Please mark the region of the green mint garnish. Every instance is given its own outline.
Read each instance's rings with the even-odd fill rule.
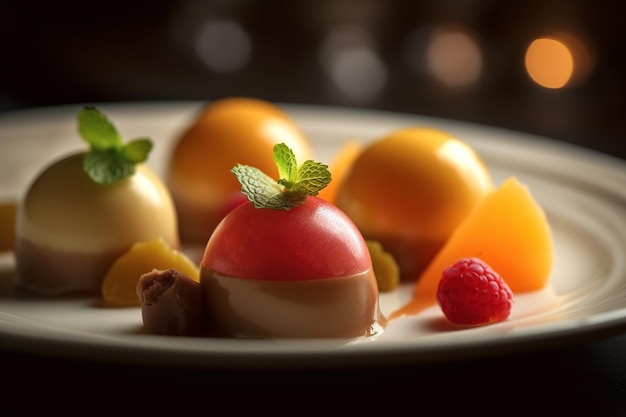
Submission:
[[[78,113],[78,130],[83,139],[91,146],[85,157],[83,165],[85,171],[96,183],[109,184],[128,178],[135,173],[136,164],[145,162],[152,147],[152,142],[146,138],[138,138],[124,144],[115,126],[110,122],[106,116],[94,107],[86,107]]]
[[[302,165],[298,166],[294,153],[289,147],[282,143],[274,146],[273,151],[273,157],[278,169],[280,179],[275,180],[256,168],[239,164],[231,170],[235,175],[242,186],[241,190],[253,204],[257,208],[282,209],[288,210],[292,207],[299,205],[305,202],[307,196],[314,196],[331,182],[331,175],[327,165],[310,160],[305,161]]]

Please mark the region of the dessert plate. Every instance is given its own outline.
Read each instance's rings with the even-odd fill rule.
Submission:
[[[9,251],[0,255],[0,347],[45,355],[163,366],[210,368],[360,367],[426,363],[537,349],[626,331],[626,165],[623,160],[549,139],[496,128],[421,116],[373,111],[286,104],[285,108],[311,139],[319,160],[329,162],[343,141],[355,139],[369,142],[395,129],[419,125],[448,130],[475,148],[485,161],[496,183],[512,175],[526,183],[546,212],[554,234],[556,262],[548,285],[544,290],[518,295],[510,319],[503,323],[473,328],[456,328],[449,326],[436,305],[416,316],[403,317],[391,322],[385,332],[376,338],[353,340],[242,340],[170,337],[143,334],[140,308],[104,308],[97,297],[63,297],[51,299],[32,296],[18,291],[12,284],[14,257]],[[75,118],[81,106],[75,105],[11,112],[0,115],[0,202],[16,201],[37,172],[53,159],[84,146],[78,137]],[[97,106],[113,120],[124,138],[150,136],[156,144],[149,163],[162,175],[166,159],[176,138],[205,103],[199,102],[159,102],[155,103],[104,103]],[[381,294],[381,309],[388,314],[408,301],[412,287],[406,284],[395,291]]]

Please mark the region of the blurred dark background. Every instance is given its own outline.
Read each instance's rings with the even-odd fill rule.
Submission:
[[[599,1],[563,1],[447,0],[435,1],[383,0],[229,1],[172,0],[109,0],[101,2],[56,1],[36,2],[0,0],[0,37],[2,49],[0,71],[0,112],[60,104],[113,101],[179,100],[209,100],[236,95],[257,97],[272,101],[367,108],[437,116],[509,128],[571,142],[625,158],[626,131],[625,22],[619,2]]]

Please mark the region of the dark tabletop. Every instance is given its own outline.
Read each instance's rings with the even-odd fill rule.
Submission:
[[[455,360],[434,365],[422,365],[340,370],[307,367],[284,370],[215,370],[141,366],[118,363],[51,358],[14,352],[0,351],[0,365],[3,380],[11,383],[3,390],[6,399],[11,393],[40,392],[46,395],[83,399],[89,403],[97,403],[103,411],[127,400],[134,406],[139,402],[143,411],[180,404],[181,408],[197,403],[219,408],[224,406],[241,411],[258,410],[265,407],[280,415],[293,413],[295,404],[309,412],[322,412],[333,406],[352,411],[377,410],[386,412],[401,411],[418,415],[435,415],[434,410],[440,410],[443,415],[474,415],[477,411],[484,415],[562,415],[625,416],[626,409],[626,333],[564,347],[545,348],[522,353],[496,355],[490,358]],[[62,404],[46,404],[43,408],[78,412],[82,408],[70,401]],[[34,402],[31,407],[42,407]]]
[[[603,1],[559,2],[441,2],[379,1],[298,2],[224,2],[211,6],[192,1],[126,2],[111,0],[97,13],[83,13],[79,2],[47,2],[31,8],[29,2],[0,3],[0,37],[3,41],[3,59],[0,68],[0,112],[69,103],[165,100],[208,100],[237,95],[253,96],[277,102],[315,104],[395,111],[449,118],[529,132],[626,158],[626,97],[624,51],[626,31],[620,14]],[[0,380],[11,382],[2,391],[6,402],[15,393],[35,391],[56,394],[58,398],[72,398],[78,393],[94,407],[115,409],[119,398],[128,398],[145,409],[191,403],[226,405],[228,410],[265,409],[282,414],[299,410],[326,412],[332,400],[355,411],[383,405],[382,411],[402,410],[409,415],[461,414],[626,416],[626,332],[559,345],[488,357],[397,367],[341,370],[297,369],[279,371],[178,369],[51,357],[0,349]],[[452,87],[436,82],[410,54],[417,54],[441,22],[455,22],[473,35],[482,48],[482,77],[467,86]],[[575,83],[560,89],[547,89],[533,82],[524,68],[524,50],[533,38],[566,32],[583,44],[583,67]],[[332,82],[332,39],[340,48],[352,45],[363,61],[351,69],[356,75],[368,67],[373,75],[360,91],[377,85],[376,71],[384,68],[384,82],[368,96],[353,95]],[[220,69],[200,54],[199,40],[211,33],[203,23],[222,19],[227,39],[240,39],[252,52],[235,67]],[[75,409],[73,401],[61,400],[51,403],[27,402],[26,407],[65,410]],[[248,32],[248,42],[232,29],[233,20]],[[336,27],[355,28],[337,31],[334,39],[327,35]],[[287,398],[300,408],[282,406]]]

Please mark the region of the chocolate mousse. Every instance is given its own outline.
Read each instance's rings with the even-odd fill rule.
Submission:
[[[205,304],[212,326],[219,335],[235,337],[270,338],[353,338],[374,336],[380,333],[386,325],[386,318],[380,313],[376,280],[373,270],[351,276],[295,281],[277,281],[229,277],[218,274],[203,267],[200,282],[205,295]]]

